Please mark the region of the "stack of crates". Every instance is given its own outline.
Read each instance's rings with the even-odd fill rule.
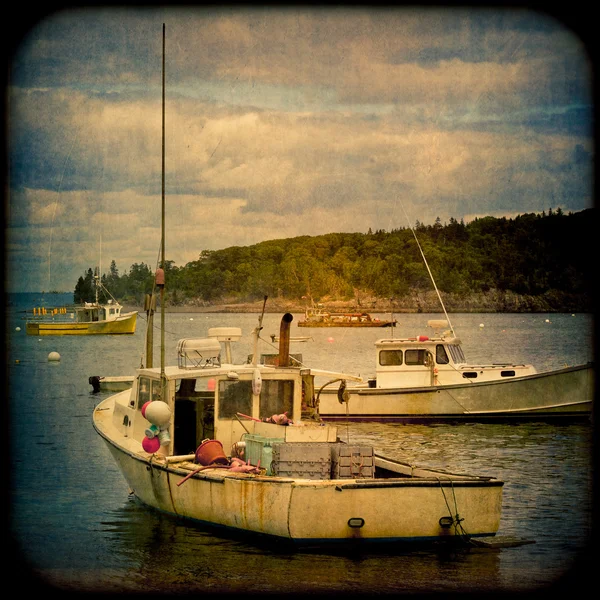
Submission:
[[[242,439],[245,443],[245,460],[251,465],[266,469],[266,475],[273,475],[272,470],[273,448],[274,444],[285,442],[283,438],[271,438],[253,434],[245,434]]]
[[[331,479],[341,479],[348,478],[353,479],[374,477],[374,455],[372,446],[358,445],[352,445],[336,443],[330,445],[331,455]]]
[[[272,474],[283,477],[298,477],[315,480],[330,479],[331,471],[331,455],[330,444],[326,442],[290,442],[273,444],[272,465]]]

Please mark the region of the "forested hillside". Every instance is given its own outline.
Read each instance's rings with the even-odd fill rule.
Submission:
[[[391,304],[402,310],[428,310],[434,288],[421,253],[421,248],[434,279],[448,309],[477,309],[477,303],[489,303],[492,310],[532,310],[591,311],[595,252],[595,209],[566,214],[559,209],[540,214],[524,214],[511,219],[484,217],[465,224],[454,219],[443,225],[438,219],[433,225],[416,224],[413,231],[409,228],[361,233],[337,233],[267,241],[247,247],[231,247],[216,251],[202,250],[197,260],[180,267],[166,261],[167,305],[201,305],[256,302],[265,296],[304,305],[308,302],[352,301],[356,306],[375,307]],[[133,265],[121,276],[113,260],[109,273],[102,276],[102,280],[114,296],[124,303],[141,305],[145,294],[150,292],[155,268],[143,263]],[[73,300],[91,299],[93,272],[91,268],[77,283]]]

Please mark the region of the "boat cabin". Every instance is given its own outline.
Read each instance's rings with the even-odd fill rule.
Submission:
[[[83,306],[79,306],[75,308],[75,322],[82,322],[113,321],[120,317],[122,306],[109,299],[107,304],[90,303],[86,302]]]
[[[375,343],[377,360],[376,369],[376,378],[369,380],[369,386],[377,388],[410,387],[422,387],[443,385],[464,384],[465,380],[473,382],[487,382],[535,374],[536,370],[532,365],[518,364],[468,364],[463,352],[460,339],[454,336],[451,331],[439,332],[448,325],[447,321],[431,320],[427,325],[435,329],[432,337],[422,335],[409,338],[400,338],[380,339]]]
[[[115,404],[115,423],[128,438],[141,440],[146,435],[151,425],[144,413],[144,408],[150,401],[163,400],[168,405],[172,419],[167,423],[158,424],[162,434],[170,441],[160,447],[167,456],[193,454],[204,440],[215,439],[221,442],[226,453],[247,433],[254,433],[257,426],[265,425],[264,421],[274,416],[284,415],[295,423],[313,421],[310,430],[318,429],[318,439],[312,436],[310,441],[330,441],[326,426],[314,422],[313,417],[317,414],[315,395],[315,373],[310,369],[249,363],[235,366],[221,360],[221,346],[215,338],[180,340],[178,344],[178,365],[165,368],[163,381],[160,368],[140,368],[127,400]],[[278,429],[305,429],[303,426]],[[227,358],[231,354],[227,346]]]

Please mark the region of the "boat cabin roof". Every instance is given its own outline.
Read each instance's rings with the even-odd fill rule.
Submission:
[[[451,337],[442,335],[437,337],[418,336],[407,338],[388,338],[377,340],[375,344],[377,348],[383,348],[393,346],[410,346],[417,345],[422,346],[444,344],[461,345],[461,340],[454,336]]]
[[[256,369],[260,370],[262,377],[282,375],[293,377],[311,375],[316,376],[341,378],[356,382],[363,382],[364,378],[349,374],[302,367],[278,367],[260,364],[253,365],[249,363],[244,365],[221,364],[220,366],[211,366],[192,368],[184,368],[177,366],[167,366],[163,369],[167,380],[186,379],[211,378],[224,376],[233,379],[241,375],[253,375]],[[139,376],[158,380],[161,376],[161,367],[141,368],[137,371]]]

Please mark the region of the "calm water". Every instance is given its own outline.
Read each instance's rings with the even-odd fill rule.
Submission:
[[[145,319],[140,318],[136,335],[123,337],[27,337],[18,304],[13,304],[7,323],[7,367],[9,378],[9,415],[10,529],[17,566],[27,571],[14,575],[24,587],[38,574],[40,583],[71,591],[202,593],[407,593],[484,591],[531,592],[569,582],[575,568],[584,568],[592,524],[592,426],[588,424],[556,425],[533,423],[518,425],[475,424],[447,425],[350,424],[338,427],[341,438],[372,444],[379,452],[415,463],[499,477],[506,480],[500,534],[536,541],[516,548],[459,550],[451,553],[422,549],[361,553],[291,552],[276,545],[220,536],[147,509],[128,495],[128,488],[91,423],[92,411],[102,396],[93,394],[87,378],[92,375],[126,375],[140,364],[144,350]],[[591,315],[449,315],[470,360],[531,362],[540,370],[593,361]],[[312,335],[313,341],[292,344],[292,353],[301,353],[307,365],[368,375],[374,373],[374,340],[391,335],[391,330],[297,329],[295,316],[291,335]],[[210,326],[240,326],[245,336],[257,325],[258,315],[212,314],[175,314],[166,317],[167,364],[174,360],[176,339],[205,335]],[[401,323],[394,335],[427,334],[426,320],[440,315],[396,315]],[[281,315],[268,314],[264,317],[262,338],[278,333]],[[234,346],[234,356],[243,357],[251,352],[251,340],[243,340]],[[62,355],[59,364],[46,360],[53,350]],[[263,352],[276,352],[265,343]],[[157,348],[154,365],[161,362]]]

